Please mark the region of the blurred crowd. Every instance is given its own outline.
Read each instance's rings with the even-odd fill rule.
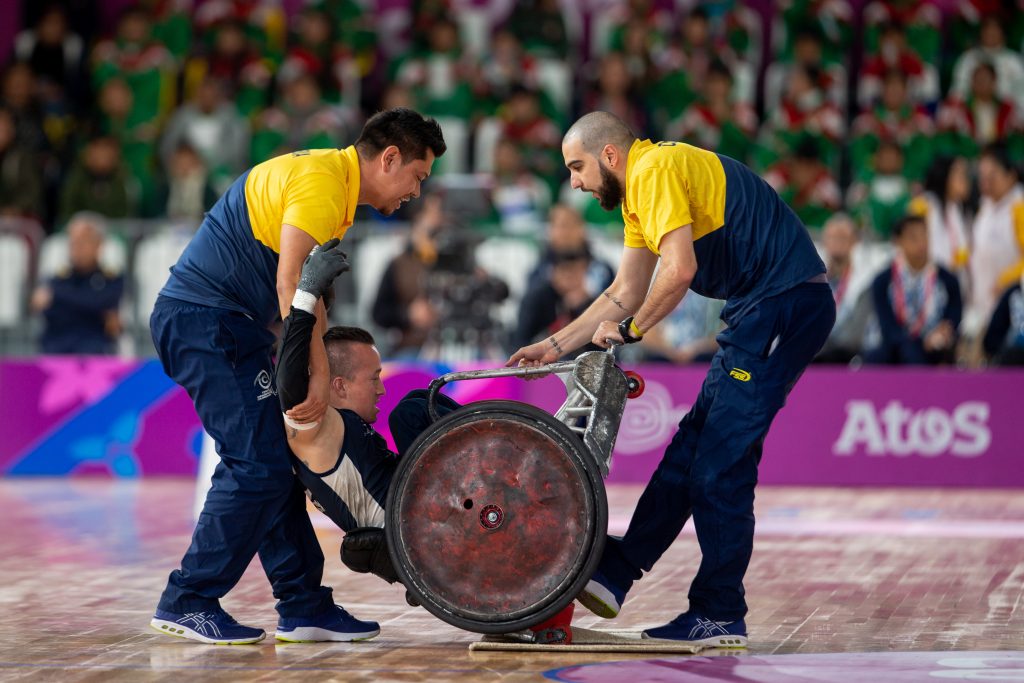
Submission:
[[[173,219],[195,225],[238,172],[273,155],[304,148],[345,146],[353,140],[367,114],[401,104],[438,118],[450,147],[431,180],[434,200],[413,203],[402,218],[413,226],[404,250],[384,272],[369,316],[390,334],[395,355],[421,355],[425,346],[497,349],[529,341],[572,318],[607,282],[615,265],[598,259],[588,239],[621,233],[621,216],[603,211],[589,194],[570,191],[560,155],[561,134],[577,114],[597,109],[615,112],[645,137],[686,141],[742,160],[763,175],[804,221],[820,246],[840,308],[839,323],[822,357],[835,362],[944,363],[1014,362],[1024,345],[1024,299],[1020,291],[1024,250],[1024,197],[1019,170],[1024,154],[1024,1],[1012,0],[923,1],[741,0],[497,0],[412,0],[378,9],[374,0],[141,0],[125,9],[112,27],[97,25],[97,0],[23,3],[24,25],[3,65],[0,83],[0,215],[32,218],[48,233],[65,232],[72,217]],[[434,244],[451,224],[464,232],[517,237],[535,242],[540,257],[524,286],[510,288],[458,255],[475,247],[469,236],[454,245]],[[644,345],[652,357],[684,363],[714,352],[718,304],[693,296]],[[487,310],[472,315],[473,305],[516,309],[497,331]],[[458,306],[460,286],[475,294]],[[442,279],[451,270],[476,280]]]

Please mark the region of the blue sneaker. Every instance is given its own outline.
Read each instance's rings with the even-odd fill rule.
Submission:
[[[611,619],[618,615],[628,589],[622,589],[615,585],[599,571],[596,571],[584,589],[576,598],[582,605],[595,614],[606,619]]]
[[[717,648],[746,648],[748,639],[745,623],[742,619],[729,622],[711,620],[688,612],[680,615],[669,624],[643,631],[642,637],[680,641]]]
[[[379,623],[356,619],[340,606],[335,605],[335,609],[313,618],[280,618],[275,636],[277,640],[287,642],[320,642],[325,641],[344,642],[368,640],[380,634]]]
[[[151,627],[161,633],[177,637],[190,639],[209,644],[226,645],[251,644],[262,640],[267,636],[264,630],[238,624],[236,620],[223,610],[215,610],[182,614],[172,613],[157,609],[150,623]]]

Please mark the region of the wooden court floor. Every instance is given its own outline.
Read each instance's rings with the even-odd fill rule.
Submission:
[[[469,653],[467,645],[479,637],[441,623],[423,610],[406,606],[401,588],[346,571],[337,556],[340,534],[318,513],[313,513],[327,560],[325,582],[335,588],[336,600],[356,615],[382,622],[382,634],[373,641],[355,644],[274,644],[272,638],[254,646],[214,647],[173,639],[150,631],[147,624],[169,571],[176,566],[190,538],[193,482],[175,479],[137,481],[0,479],[0,607],[0,681],[350,681],[623,680],[625,672],[636,680],[869,681],[937,680],[924,669],[916,672],[891,662],[917,661],[933,652],[954,675],[973,665],[991,673],[983,679],[1024,681],[1024,496],[1018,491],[761,488],[757,500],[758,528],[753,559],[747,578],[751,648],[744,654],[714,652],[687,660],[626,655]],[[686,588],[700,561],[696,540],[688,527],[655,569],[631,593],[619,618],[605,623],[578,607],[576,625],[623,630],[663,623],[685,609]],[[223,604],[239,621],[273,631],[276,619],[271,593],[260,567],[255,563]],[[609,493],[612,532],[623,531],[640,488],[615,486]],[[843,667],[811,669],[819,674],[785,674],[785,665],[826,662],[825,655],[845,656]],[[883,656],[888,674],[857,673],[855,664]]]

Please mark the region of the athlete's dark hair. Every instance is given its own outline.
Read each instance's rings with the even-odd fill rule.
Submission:
[[[327,351],[331,376],[341,376],[347,378],[351,378],[353,370],[350,354],[346,352],[347,345],[351,343],[359,343],[373,346],[375,342],[371,333],[362,328],[347,326],[333,326],[324,334],[323,339]]]
[[[435,157],[440,157],[447,151],[441,128],[435,119],[426,117],[408,108],[399,107],[378,112],[367,121],[355,145],[359,154],[365,158],[373,158],[389,146],[394,145],[399,149],[404,163],[425,158],[427,149],[431,150]]]
[[[323,340],[325,344],[331,342],[356,342],[371,345],[376,343],[371,333],[364,329],[358,327],[346,326],[331,326],[323,336]]]

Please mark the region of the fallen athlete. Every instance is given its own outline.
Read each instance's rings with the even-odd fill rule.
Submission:
[[[330,409],[318,423],[299,424],[287,412],[305,399],[308,391],[310,342],[317,326],[312,304],[330,288],[337,269],[325,266],[328,261],[346,258],[334,243],[315,249],[304,265],[295,299],[285,323],[277,370],[277,386],[289,445],[296,458],[295,470],[314,505],[346,533],[341,552],[342,561],[356,572],[373,573],[392,583],[398,580],[389,558],[383,532],[386,495],[400,458],[431,421],[426,409],[426,390],[411,391],[393,410],[388,420],[398,453],[390,451],[383,437],[372,428],[380,412],[377,403],[385,394],[380,356],[371,333],[358,327],[334,326],[323,334],[330,370]],[[458,403],[440,394],[437,400],[438,412],[443,415],[459,407]]]
[[[314,505],[345,532],[340,555],[344,564],[358,573],[372,573],[390,583],[400,580],[390,560],[384,532],[386,501],[389,487],[401,457],[432,422],[427,409],[427,390],[410,391],[387,417],[398,453],[390,451],[383,437],[372,428],[379,415],[378,401],[385,395],[380,355],[370,332],[357,327],[333,326],[323,334],[330,370],[330,402],[331,408],[318,423],[302,424],[289,417],[289,409],[305,400],[308,391],[310,342],[317,329],[312,305],[330,289],[335,274],[349,269],[337,263],[345,255],[331,242],[315,249],[303,266],[298,290],[285,323],[277,370],[277,386],[289,445],[294,454],[296,474]],[[572,638],[570,623],[573,611],[571,604],[556,616],[533,628],[533,642],[570,643]],[[441,393],[436,398],[437,412],[443,416],[461,405]]]

